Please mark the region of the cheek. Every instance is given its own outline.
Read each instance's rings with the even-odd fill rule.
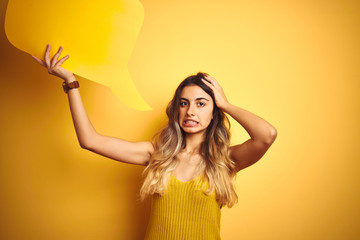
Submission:
[[[212,115],[212,111],[211,111],[207,112],[207,113],[203,115],[203,121],[206,122],[207,125],[210,124],[211,121],[213,117]]]
[[[184,108],[180,108],[179,111],[178,116],[179,114],[179,118],[183,117],[185,113]]]

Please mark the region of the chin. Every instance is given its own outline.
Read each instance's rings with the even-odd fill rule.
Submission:
[[[182,127],[183,131],[187,134],[192,134],[203,133],[207,130],[205,129],[191,129]]]

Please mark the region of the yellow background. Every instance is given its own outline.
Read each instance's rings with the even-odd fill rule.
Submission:
[[[131,109],[123,103],[106,87],[79,77],[82,97],[92,123],[100,133],[130,140],[149,140],[164,121],[164,109],[179,82],[185,77],[198,71],[205,71],[219,80],[231,102],[264,118],[277,128],[278,136],[274,144],[259,162],[238,173],[236,186],[240,201],[234,208],[222,210],[221,235],[224,240],[247,239],[359,239],[360,233],[359,127],[360,83],[360,3],[356,1],[278,1],[176,1],[142,0],[146,16],[129,63],[130,73],[141,95],[154,111],[143,112]],[[144,236],[149,212],[149,202],[140,203],[135,200],[140,186],[143,167],[116,162],[81,149],[76,138],[66,96],[62,91],[61,80],[49,74],[26,53],[19,51],[7,41],[3,28],[7,1],[1,0],[0,29],[1,128],[0,175],[1,239],[140,239]],[[239,143],[248,139],[246,131],[232,121],[233,143]],[[61,21],[54,10],[54,18],[43,21]]]

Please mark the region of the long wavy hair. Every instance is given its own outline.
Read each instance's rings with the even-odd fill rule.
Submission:
[[[218,203],[230,207],[237,203],[238,198],[234,188],[234,178],[236,174],[235,163],[229,158],[230,146],[230,124],[229,120],[223,111],[216,106],[213,92],[201,79],[208,74],[200,72],[195,75],[191,75],[181,82],[176,90],[173,98],[169,103],[166,109],[166,113],[168,117],[168,124],[155,135],[152,141],[154,148],[154,152],[151,157],[149,163],[143,172],[144,181],[140,191],[140,201],[144,200],[146,197],[156,193],[163,195],[169,182],[172,171],[175,170],[179,160],[177,156],[186,145],[185,137],[185,133],[180,126],[179,121],[180,95],[184,87],[191,85],[196,85],[202,88],[206,93],[210,95],[214,103],[213,114],[213,118],[206,130],[204,140],[201,144],[200,149],[200,154],[203,160],[200,164],[199,168],[204,170],[201,175],[202,189],[206,195],[210,195],[215,191]],[[207,189],[203,188],[207,182]]]

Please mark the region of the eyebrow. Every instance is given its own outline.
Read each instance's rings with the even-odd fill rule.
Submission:
[[[201,97],[200,98],[196,98],[195,101],[202,100],[210,101],[208,99]],[[185,98],[180,98],[180,100],[184,100],[189,102],[189,100]]]

